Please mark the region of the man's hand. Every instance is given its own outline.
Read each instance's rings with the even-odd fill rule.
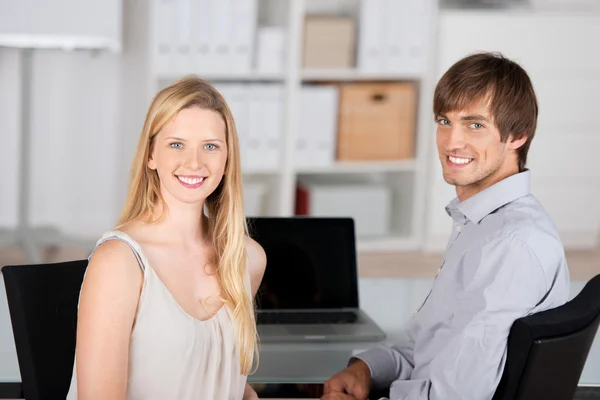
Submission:
[[[365,362],[361,360],[356,360],[355,362],[337,374],[332,377],[324,383],[324,395],[321,399],[346,399],[367,400],[371,388],[372,382],[369,368]]]
[[[320,399],[323,400],[356,400],[356,398],[350,395],[342,393],[336,392],[332,393],[326,394]]]

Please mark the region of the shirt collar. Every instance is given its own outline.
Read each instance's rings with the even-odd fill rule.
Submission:
[[[461,203],[458,198],[453,199],[446,207],[446,212],[454,218],[457,211],[474,223],[478,223],[485,217],[499,208],[513,201],[530,193],[530,170],[525,170],[523,172],[510,176],[469,198]]]

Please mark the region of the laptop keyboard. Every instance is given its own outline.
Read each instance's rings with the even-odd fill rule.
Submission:
[[[587,387],[583,386],[578,388],[574,396],[574,400],[600,400],[600,387]]]
[[[266,312],[258,313],[257,318],[257,323],[260,324],[347,324],[356,323],[358,319],[357,314],[351,311],[312,312],[287,312],[283,311],[279,312],[275,311],[276,312]]]

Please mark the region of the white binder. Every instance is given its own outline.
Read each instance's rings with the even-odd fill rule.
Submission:
[[[300,106],[300,127],[295,146],[295,163],[298,168],[319,167],[332,165],[335,160],[337,125],[337,116],[339,97],[339,90],[334,86],[306,86],[301,89]]]
[[[177,0],[155,0],[156,3],[154,8],[153,21],[155,35],[154,39],[155,47],[154,46],[155,56],[156,70],[158,74],[166,74],[172,71],[174,67],[173,61],[176,49],[175,45],[176,41],[175,23],[177,14],[176,15]]]
[[[385,0],[360,0],[360,6],[358,50],[357,63],[358,68],[361,72],[374,73],[382,71],[384,34],[385,35],[384,27],[385,15]]]
[[[257,18],[258,5],[256,0],[235,0],[235,4],[231,4],[232,8],[228,25],[232,31],[230,43],[231,51],[230,53],[231,57],[228,67],[231,72],[238,73],[251,73],[253,58],[256,40]]]
[[[173,21],[173,26],[175,33],[175,40],[174,44],[175,50],[173,57],[173,70],[168,72],[179,74],[187,74],[192,72],[192,49],[191,26],[192,22],[190,18],[192,7],[192,0],[175,0],[176,7],[175,16],[175,21]]]
[[[191,11],[189,18],[191,21],[191,63],[192,73],[202,76],[211,70],[210,64],[211,62],[211,51],[212,7],[212,0],[192,0]]]

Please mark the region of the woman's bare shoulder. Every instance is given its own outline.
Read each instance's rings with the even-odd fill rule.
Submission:
[[[99,268],[115,270],[125,266],[129,266],[134,264],[138,264],[137,259],[130,246],[125,241],[124,240],[113,240],[107,240],[97,246],[89,260],[88,268]]]
[[[119,277],[133,279],[139,279],[141,270],[142,270],[134,249],[136,246],[140,232],[137,227],[130,227],[126,226],[114,231],[112,235],[97,246],[90,258],[88,265],[88,270],[99,270],[103,273],[114,274],[115,278]]]

